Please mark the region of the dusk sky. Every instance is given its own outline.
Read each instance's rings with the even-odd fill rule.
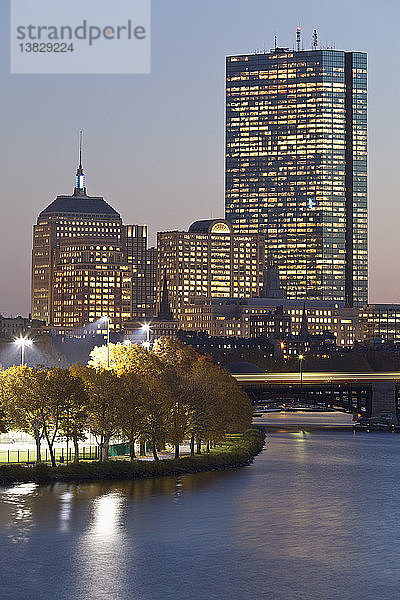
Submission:
[[[224,215],[224,80],[226,55],[271,49],[276,33],[279,45],[294,47],[296,26],[302,25],[304,48],[311,47],[312,30],[317,27],[321,46],[334,46],[338,49],[367,51],[369,59],[369,255],[370,302],[400,302],[400,233],[400,207],[397,174],[400,169],[400,122],[399,118],[400,84],[398,73],[400,6],[398,0],[315,0],[273,2],[266,0],[152,0],[152,68],[151,75],[9,75],[9,3],[3,0],[0,7],[1,51],[0,63],[2,132],[0,146],[1,181],[0,290],[0,314],[29,313],[32,228],[39,213],[59,194],[72,193],[77,162],[78,129],[84,129],[84,164],[89,195],[101,195],[121,213],[125,223],[147,223],[154,243],[156,231],[187,228],[193,220]]]

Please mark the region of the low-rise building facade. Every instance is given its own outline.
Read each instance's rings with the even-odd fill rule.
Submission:
[[[400,304],[369,304],[360,309],[360,324],[363,329],[365,342],[369,344],[376,342],[383,343],[396,344],[400,343]]]
[[[212,336],[231,336],[249,338],[258,338],[266,335],[275,339],[285,339],[291,336],[299,336],[302,332],[302,327],[307,327],[307,335],[314,336],[321,335],[325,332],[330,332],[335,335],[337,347],[352,347],[354,343],[363,341],[363,331],[359,323],[359,309],[345,307],[343,303],[333,302],[323,302],[310,300],[303,302],[290,299],[250,298],[245,299],[223,298],[196,298],[185,305],[178,320],[180,328],[185,331],[201,331]]]

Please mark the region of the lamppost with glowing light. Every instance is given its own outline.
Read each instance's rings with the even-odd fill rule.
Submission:
[[[21,348],[21,366],[25,365],[24,364],[25,354],[25,348],[27,347],[31,347],[33,344],[33,340],[30,339],[25,337],[20,336],[20,337],[16,339],[14,343],[19,347]]]
[[[151,328],[149,323],[144,323],[141,328],[142,330],[142,331],[146,332],[146,343],[145,341],[142,345],[149,351],[150,347],[150,330]]]
[[[110,317],[108,316],[103,316],[101,320],[102,321],[107,323],[107,365],[108,369],[110,365],[110,353],[109,349],[110,341]]]
[[[302,398],[303,375],[303,370],[302,363],[304,359],[304,355],[302,354],[300,354],[299,356],[298,354],[300,373],[300,395]]]

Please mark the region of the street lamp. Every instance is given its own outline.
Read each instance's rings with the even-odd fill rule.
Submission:
[[[150,348],[150,330],[151,328],[149,323],[144,323],[141,328],[142,331],[146,333],[146,341],[142,344],[148,351]]]
[[[298,354],[300,373],[300,396],[302,396],[303,377],[303,371],[302,364],[304,359],[304,355],[302,354],[300,354],[299,356]]]
[[[25,354],[25,349],[26,347],[30,347],[33,345],[33,341],[31,339],[24,337],[21,336],[14,341],[14,342],[17,346],[21,348],[21,366],[25,365],[24,364]]]
[[[109,350],[110,340],[110,317],[108,316],[103,316],[101,320],[102,322],[106,322],[107,324],[107,366],[109,369],[110,363],[110,354]]]

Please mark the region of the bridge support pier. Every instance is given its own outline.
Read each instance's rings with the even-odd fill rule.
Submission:
[[[387,381],[383,382],[374,382],[372,385],[371,412],[371,416],[376,416],[382,412],[392,412],[396,417],[396,389],[395,382]]]

